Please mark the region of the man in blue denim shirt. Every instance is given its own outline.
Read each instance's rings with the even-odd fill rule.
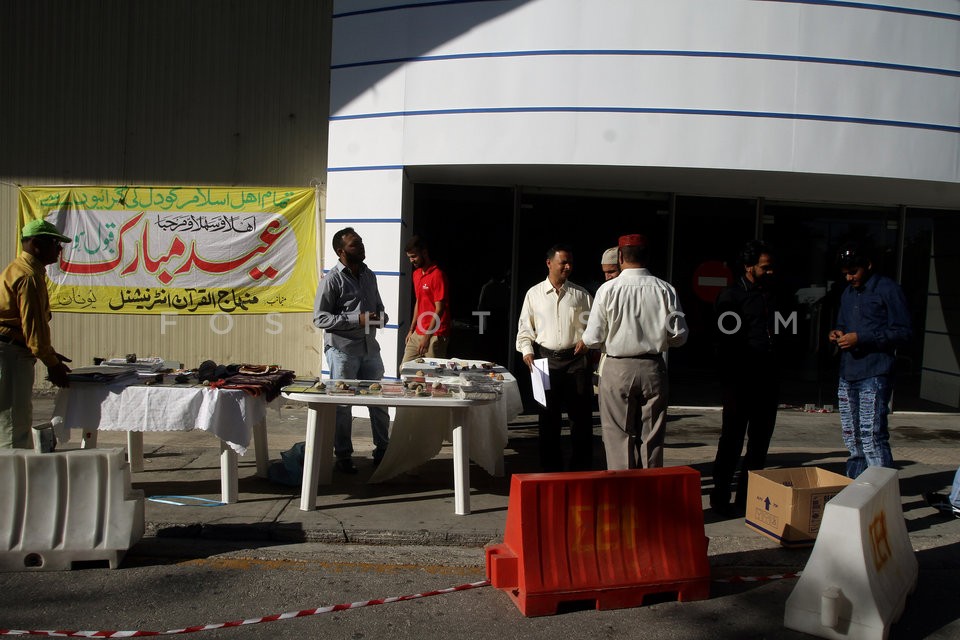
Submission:
[[[387,319],[377,285],[375,274],[364,264],[365,250],[361,237],[349,226],[335,233],[331,244],[340,260],[320,281],[314,304],[314,325],[324,330],[324,354],[330,369],[331,379],[339,380],[346,379],[378,380],[383,377],[384,368],[376,335],[376,327],[385,325]],[[353,475],[359,472],[352,461],[352,419],[350,406],[337,406],[334,449],[336,459],[335,470]],[[381,461],[388,445],[389,415],[383,407],[369,406],[369,411],[375,448],[373,456],[375,466]]]
[[[840,269],[849,285],[842,295],[836,327],[828,336],[841,350],[840,377],[838,395],[843,440],[850,454],[846,464],[846,475],[854,479],[869,466],[893,467],[887,422],[888,407],[893,389],[893,372],[896,348],[906,343],[912,336],[909,312],[905,297],[899,285],[891,279],[874,273],[870,256],[858,245],[848,244],[841,249],[839,257]]]

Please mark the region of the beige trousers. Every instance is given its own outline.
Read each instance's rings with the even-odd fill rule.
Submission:
[[[406,344],[401,364],[415,359],[419,357],[446,358],[449,339],[447,336],[434,336],[431,341],[427,351],[423,356],[418,355],[419,344],[422,336],[415,334]]]
[[[0,449],[18,448],[33,449],[32,424],[32,397],[34,378],[35,358],[27,348],[0,342]]]
[[[665,365],[662,359],[624,359],[608,357],[604,363],[603,373],[599,382],[599,399],[602,434],[608,470],[662,467],[666,417],[668,383]]]

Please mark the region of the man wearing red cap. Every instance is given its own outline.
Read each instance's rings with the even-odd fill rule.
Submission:
[[[27,223],[21,231],[21,254],[0,273],[0,448],[32,448],[32,398],[35,362],[39,359],[47,368],[49,381],[60,387],[68,386],[68,374],[70,370],[63,362],[69,360],[56,353],[51,343],[48,323],[51,317],[45,267],[58,261],[62,243],[72,241],[66,236],[62,235],[54,225],[44,220],[34,220]]]
[[[684,345],[688,336],[688,330],[675,289],[668,283],[652,275],[646,268],[648,251],[645,237],[638,233],[619,237],[618,250],[621,273],[617,278],[605,282],[598,290],[583,339],[591,347],[604,346],[607,356],[599,385],[600,414],[608,470],[662,467],[667,403],[668,382],[663,354],[670,348]]]

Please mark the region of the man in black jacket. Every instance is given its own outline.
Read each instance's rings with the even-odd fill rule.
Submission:
[[[714,487],[710,495],[710,505],[717,513],[726,517],[743,516],[746,507],[748,471],[763,469],[775,423],[778,404],[779,378],[775,351],[776,321],[772,283],[774,272],[773,252],[769,245],[759,241],[750,241],[739,256],[742,267],[739,277],[718,296],[716,304],[720,334],[720,362],[723,368],[723,404],[722,427],[713,469]],[[731,485],[746,437],[747,443],[746,454],[741,463],[735,501],[731,504]]]

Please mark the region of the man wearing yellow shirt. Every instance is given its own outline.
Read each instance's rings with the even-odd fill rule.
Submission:
[[[44,220],[32,220],[24,226],[21,233],[21,254],[5,268],[0,276],[0,448],[32,448],[32,397],[35,363],[38,358],[47,368],[49,381],[60,387],[68,387],[68,374],[70,370],[64,363],[70,361],[54,351],[50,339],[49,322],[51,317],[45,267],[58,261],[62,242],[70,242],[69,238],[61,234],[54,225]]]

